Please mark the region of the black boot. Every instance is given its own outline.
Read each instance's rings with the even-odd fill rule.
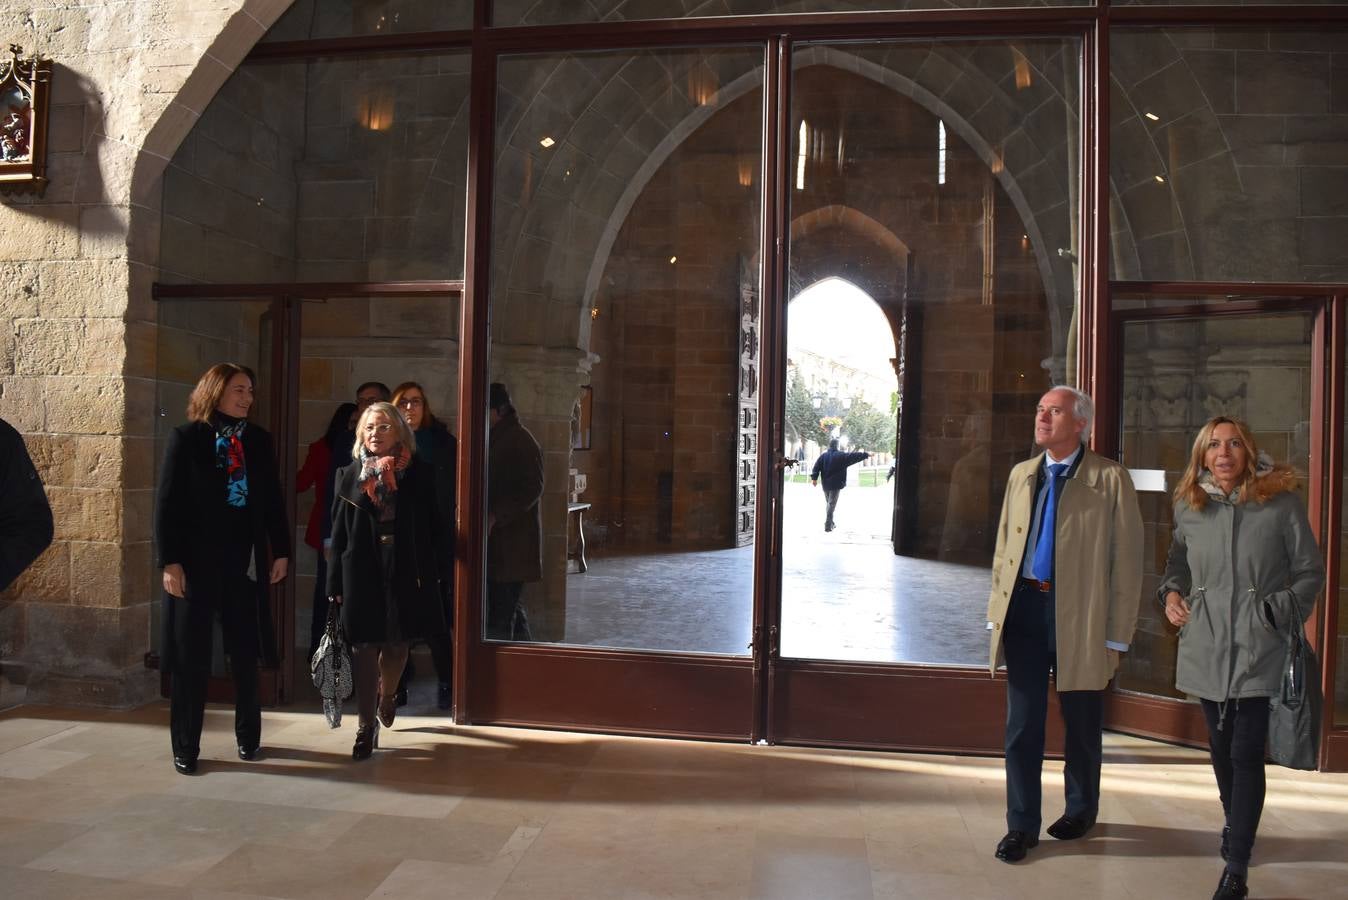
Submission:
[[[1248,889],[1245,876],[1233,872],[1228,869],[1224,871],[1212,900],[1242,900],[1248,896]]]
[[[379,724],[377,721],[368,725],[362,725],[358,726],[352,751],[352,758],[356,761],[367,759],[372,755],[373,751],[378,745],[378,738]]]

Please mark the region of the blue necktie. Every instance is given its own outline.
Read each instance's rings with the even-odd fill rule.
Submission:
[[[1041,516],[1040,526],[1036,540],[1031,570],[1033,577],[1041,581],[1051,581],[1053,574],[1053,556],[1058,485],[1063,472],[1069,467],[1065,464],[1048,465],[1048,478],[1047,493]]]

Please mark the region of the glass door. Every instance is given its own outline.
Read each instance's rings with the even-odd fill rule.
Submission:
[[[760,374],[759,341],[765,51],[757,45],[708,48],[502,54],[496,64],[488,382],[495,386],[474,401],[493,408],[487,441],[484,591],[468,621],[476,623],[467,707],[472,720],[743,738],[753,731],[754,675],[750,653],[754,612]]]
[[[797,45],[791,67],[788,195],[789,259],[784,291],[785,337],[783,457],[797,464],[781,485],[779,646],[771,648],[770,738],[781,741],[1001,751],[1006,686],[989,677],[986,613],[996,526],[1008,471],[1033,454],[1032,423],[1036,400],[1052,385],[1079,381],[1079,103],[1080,43],[1075,37]]]
[[[1106,713],[1109,727],[1133,733],[1198,744],[1206,743],[1206,731],[1198,704],[1174,689],[1178,633],[1168,622],[1154,595],[1164,570],[1173,523],[1171,495],[1188,462],[1193,440],[1201,426],[1214,415],[1228,415],[1248,423],[1262,451],[1294,467],[1301,477],[1300,491],[1318,535],[1324,535],[1320,514],[1325,408],[1322,311],[1319,302],[1288,298],[1255,298],[1233,302],[1224,297],[1115,300],[1115,329],[1121,372],[1120,458],[1134,474],[1146,527],[1145,572],[1137,631],[1130,651],[1124,655]]]

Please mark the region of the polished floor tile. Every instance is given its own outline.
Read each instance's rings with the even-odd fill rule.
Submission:
[[[171,770],[163,703],[124,713],[19,707],[0,714],[0,895],[6,898],[190,898],[194,900],[261,898],[488,898],[502,900],[581,898],[780,898],[896,900],[1152,900],[1210,896],[1222,868],[1216,852],[1221,813],[1206,756],[1197,751],[1107,734],[1101,821],[1086,841],[1041,843],[1022,864],[1007,866],[991,856],[1005,826],[1002,763],[997,759],[674,741],[452,725],[442,716],[401,715],[372,761],[349,761],[350,726],[330,731],[316,713],[285,710],[265,713],[263,758],[246,764],[235,757],[229,709],[209,709],[200,774],[187,779]],[[1318,899],[1348,895],[1348,775],[1292,772],[1270,766],[1268,799],[1251,874],[1252,897]],[[1045,766],[1045,821],[1057,816],[1063,788],[1059,763]]]

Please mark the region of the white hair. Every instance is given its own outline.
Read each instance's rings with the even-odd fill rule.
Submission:
[[[1049,391],[1064,391],[1073,397],[1073,415],[1076,420],[1084,421],[1082,436],[1083,442],[1090,436],[1092,428],[1095,411],[1093,399],[1086,393],[1074,387],[1065,385],[1055,385]]]

